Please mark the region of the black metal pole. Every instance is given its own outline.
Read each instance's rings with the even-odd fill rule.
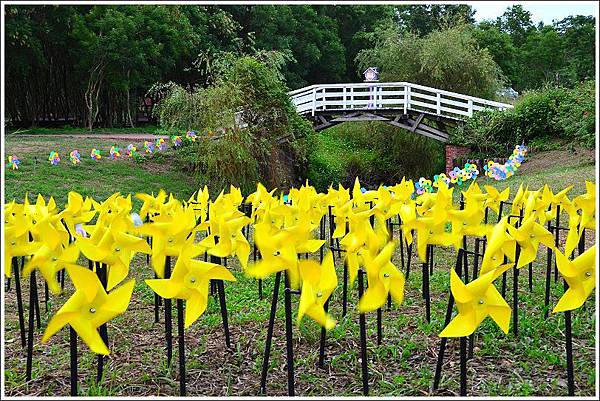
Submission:
[[[154,322],[157,323],[159,322],[159,296],[155,291],[154,293],[154,318],[155,318]],[[156,273],[155,272],[154,276],[156,280],[158,277]]]
[[[167,362],[167,366],[170,367],[172,359],[172,312],[171,299],[165,298],[164,303],[165,311],[164,309],[165,321],[165,334],[166,346]],[[164,277],[166,279],[170,278],[171,274],[171,265],[170,256],[166,256],[165,260]]]
[[[277,272],[275,278],[272,302],[271,307],[268,327],[264,353],[259,394],[264,395],[266,394],[266,383],[269,361],[272,339],[273,335],[274,323],[277,306],[278,296],[281,276],[281,272]]]
[[[427,245],[426,258],[426,262],[422,263],[422,272],[423,276],[422,279],[422,293],[425,303],[425,317],[428,323],[431,323],[430,308],[429,283],[429,272],[428,261],[430,257],[431,245]]]
[[[48,284],[44,279],[44,298],[45,308],[45,312],[48,313],[48,309],[49,291]]]
[[[533,290],[533,262],[530,262],[528,266],[528,284],[530,292],[534,291]]]
[[[39,300],[39,296],[37,284],[37,279],[34,274],[33,276],[33,280],[31,284],[30,284],[34,289],[34,302],[35,312],[37,327],[39,330],[41,327],[41,317]]]
[[[295,396],[294,375],[294,363],[292,335],[292,321],[291,298],[291,291],[289,279],[287,271],[285,273],[285,289],[284,293],[285,313],[285,326],[286,338],[287,362],[288,396]]]
[[[19,323],[21,342],[23,349],[26,345],[26,338],[24,318],[23,303],[21,289],[20,270],[17,258],[13,258],[12,261],[13,268],[15,280],[15,287],[16,291]]]
[[[107,268],[106,264],[102,263],[96,262],[96,272],[99,279],[104,289],[106,289],[107,281]],[[96,382],[99,383],[101,382],[103,376],[104,358],[100,353],[97,357],[97,375]],[[108,347],[108,337],[107,328],[106,324],[102,324],[99,329],[101,337]]]
[[[515,260],[513,268],[513,334],[518,337],[518,286],[519,270],[517,267],[517,263],[520,255],[521,247],[517,243],[516,248]]]
[[[72,327],[69,328],[70,348],[70,396],[77,396],[78,380],[78,366],[77,343],[77,334]]]
[[[382,341],[382,310],[383,309],[379,308],[377,310],[377,345],[381,345]]]
[[[406,275],[406,279],[408,279],[410,271],[410,268],[412,256],[412,249],[413,243],[411,243],[407,248],[407,260]]]
[[[460,396],[467,396],[467,357],[466,353],[467,337],[462,336],[464,337],[460,337]]]
[[[551,277],[551,273],[553,253],[552,248],[547,247],[547,260],[545,280],[545,286],[544,309],[544,319],[547,319],[549,312],[550,295]],[[548,220],[547,227],[548,231],[552,232],[551,224]]]
[[[185,343],[184,320],[184,308],[182,299],[177,299],[176,304],[177,304],[178,332],[179,339],[178,340],[179,373],[180,377],[179,383],[180,385],[180,395],[185,397],[186,393],[186,381],[185,358]]]
[[[363,395],[367,396],[369,391],[368,380],[367,350],[366,341],[366,317],[364,313],[359,313],[360,339],[361,366],[362,370]],[[358,284],[359,300],[362,296],[364,291],[363,274],[362,268],[358,270]]]
[[[348,288],[348,271],[347,260],[344,260],[343,265],[343,283],[342,304],[342,317],[345,317],[347,312],[347,308]]]
[[[573,359],[572,346],[572,332],[571,315],[571,311],[565,311],[565,334],[566,356],[567,368],[568,390],[568,396],[575,396],[574,373]]]
[[[226,304],[225,292],[224,288],[224,284],[223,280],[215,280],[218,292],[223,326],[225,336],[225,340],[227,348],[231,348],[230,332],[228,324],[228,314]]]
[[[36,310],[35,305],[35,295],[36,291],[35,284],[35,270],[32,270],[30,277],[30,281],[29,308],[27,340],[26,365],[26,382],[30,381],[32,376],[33,337],[34,331],[34,322]]]
[[[501,289],[502,297],[504,298],[506,297],[507,279],[507,272],[505,271],[502,276],[502,285]],[[504,260],[503,264],[509,263],[508,262],[508,260],[506,256],[504,256]]]
[[[324,368],[325,351],[326,335],[326,329],[323,327],[321,328],[320,341],[319,358],[318,363],[318,367],[320,368]],[[329,300],[327,300],[324,305],[324,310],[326,314],[328,312]]]
[[[560,205],[557,205],[556,216],[555,227],[556,225],[555,236],[555,247],[558,248],[560,240]],[[558,280],[558,269],[556,261],[556,257],[555,259],[554,268],[554,281],[557,282]]]
[[[448,338],[443,336],[440,340],[440,346],[439,348],[436,369],[434,377],[433,388],[434,391],[438,389],[440,380],[445,350]],[[451,319],[454,301],[454,299],[451,291],[450,291],[445,319],[444,328],[448,325]],[[459,277],[461,276],[462,266],[462,258],[464,254],[462,249],[459,249],[457,255],[455,270]]]

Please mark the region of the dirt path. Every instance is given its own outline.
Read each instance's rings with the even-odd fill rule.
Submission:
[[[144,140],[162,138],[166,139],[170,137],[166,135],[142,134],[124,134],[117,133],[113,134],[27,134],[5,135],[11,139],[22,138],[36,138],[41,137],[48,138],[46,137],[59,138],[79,138],[102,139],[132,140]]]

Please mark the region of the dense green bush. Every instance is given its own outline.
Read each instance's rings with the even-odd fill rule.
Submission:
[[[478,113],[452,133],[451,140],[454,143],[470,146],[475,153],[490,156],[502,156],[518,143],[537,144],[543,147],[558,140],[573,142],[585,147],[593,147],[595,139],[595,81],[587,81],[572,89],[551,87],[526,92],[515,105],[514,109],[503,111],[482,112]]]
[[[240,187],[244,193],[254,192],[259,176],[257,162],[252,153],[252,144],[249,135],[244,131],[231,131],[218,140],[202,136],[193,145],[185,146],[178,151],[175,160],[179,167],[195,174],[207,184],[211,193],[216,196],[221,189],[228,188],[230,184]]]
[[[432,176],[444,169],[443,147],[440,143],[425,137],[381,123],[352,123],[342,124],[324,131],[312,134],[309,140],[309,164],[308,177],[311,183],[319,190],[326,190],[329,185],[340,183],[346,187],[351,186],[357,175],[365,187],[375,187],[381,184],[393,184],[398,182],[404,177],[417,179],[421,176]]]
[[[245,56],[235,60],[213,86],[191,92],[175,86],[160,104],[158,111],[162,126],[176,132],[191,129],[202,131],[228,128],[229,133],[214,140],[201,141],[191,145],[177,155],[179,165],[204,177],[216,189],[230,184],[241,185],[245,192],[253,188],[258,180],[270,187],[286,188],[300,183],[306,176],[306,137],[313,131],[310,123],[298,115],[289,97],[278,70],[269,63],[254,57]],[[237,113],[241,113],[241,119],[247,126],[241,130],[235,123]]]

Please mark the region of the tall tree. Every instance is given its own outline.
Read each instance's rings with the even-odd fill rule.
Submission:
[[[534,30],[535,30],[531,17],[531,12],[524,9],[522,5],[518,4],[507,8],[507,9],[501,16],[496,19],[496,26],[503,32],[509,33],[516,47],[520,47],[526,42],[528,34]]]
[[[519,75],[518,66],[517,51],[509,34],[498,29],[495,24],[489,21],[483,21],[474,28],[473,34],[481,48],[486,48],[492,56],[493,60],[497,63],[508,80],[508,84],[515,84],[519,82],[518,73]]]
[[[342,5],[331,5],[327,6],[315,6],[318,13],[327,16],[336,21],[338,34],[345,49],[345,61],[346,71],[342,79],[347,82],[353,82],[362,79],[361,71],[358,71],[355,65],[355,59],[357,54],[369,44],[364,38],[368,32],[372,32],[377,26],[392,21],[395,15],[393,6],[383,5],[358,5],[354,6]]]
[[[595,38],[596,24],[594,16],[588,16],[579,15],[568,17],[555,23],[555,27],[563,39],[563,51],[565,55],[566,63],[565,71],[562,73],[573,82],[577,82],[586,79],[592,79],[595,75],[595,56],[597,52],[595,48]]]
[[[236,21],[244,26],[243,31],[254,38],[254,45],[257,49],[268,50],[275,50],[291,54],[294,61],[289,64],[284,74],[287,83],[290,88],[296,88],[312,83],[338,82],[342,79],[346,71],[345,58],[345,49],[338,35],[336,22],[331,18],[325,15],[319,15],[314,7],[307,5],[298,5],[290,6],[284,5],[270,6],[241,6],[233,7],[223,6],[222,8],[230,13]]]
[[[446,28],[450,25],[461,24],[471,24],[475,22],[474,16],[475,12],[470,5],[462,4],[430,4],[428,5],[400,5],[396,7],[396,14],[399,25],[402,29],[413,33],[419,36],[424,36],[432,32]]]

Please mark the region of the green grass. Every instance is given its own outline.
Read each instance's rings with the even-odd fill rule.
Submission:
[[[407,279],[404,304],[383,312],[383,343],[376,345],[376,313],[367,314],[367,325],[370,396],[393,396],[455,395],[459,388],[458,340],[449,340],[440,389],[434,393],[430,389],[449,292],[448,277],[456,257],[453,249],[436,249],[434,255],[434,274],[430,277],[432,322],[425,322],[421,286],[421,262],[413,255],[410,275]],[[527,288],[527,269],[520,270],[519,279],[519,336],[504,333],[488,318],[475,334],[475,354],[468,367],[468,393],[477,396],[566,396],[563,314],[551,314],[547,320],[543,319],[545,252],[542,248],[534,265],[533,292]],[[6,142],[7,154],[17,150],[23,161],[20,171],[6,171],[6,199],[22,199],[24,193],[52,195],[63,205],[68,190],[76,190],[100,200],[117,190],[126,193],[149,192],[164,188],[183,199],[200,186],[170,167],[170,154],[142,163],[103,160],[97,163],[87,159],[90,146],[103,146],[107,153],[111,143],[86,139],[14,140],[9,137]],[[264,299],[258,299],[257,281],[242,274],[238,261],[230,258],[227,263],[238,281],[225,284],[232,350],[225,349],[218,297],[210,296],[206,313],[186,331],[186,353],[189,395],[257,395],[274,279],[270,277],[263,282]],[[81,395],[176,396],[178,392],[176,309],[173,301],[174,361],[167,367],[164,344],[164,309],[160,309],[160,323],[154,323],[153,294],[143,281],[154,276],[143,255],[137,255],[132,262],[130,274],[136,281],[132,301],[126,313],[108,324],[111,354],[106,362],[104,383],[95,383],[96,359],[83,344],[79,342],[79,386]],[[327,334],[325,370],[317,368],[320,327],[308,318],[296,323],[297,295],[292,298],[296,394],[308,396],[356,396],[361,394],[357,282],[349,285],[348,315],[342,318],[342,264],[335,253],[339,284],[330,301],[330,312],[339,324]],[[8,395],[68,395],[69,362],[68,330],[63,329],[46,344],[38,343],[48,319],[70,296],[72,288],[68,280],[65,293],[50,296],[50,311],[47,315],[42,304],[42,330],[35,330],[33,381],[24,383],[25,357],[19,343],[14,286],[5,296],[5,390]],[[569,163],[558,163],[552,154],[532,154],[515,177],[503,182],[478,178],[479,185],[511,186],[512,196],[521,181],[536,190],[546,182],[555,190],[574,184],[570,197],[585,192],[584,180],[594,180],[595,164],[584,157],[569,156]],[[592,396],[595,390],[596,312],[591,299],[573,314],[573,328],[576,396]],[[275,333],[269,367],[268,395],[285,395],[287,391],[283,291],[280,291],[276,316]],[[68,165],[68,151],[77,145],[86,158],[79,167]],[[62,164],[54,168],[44,159],[52,147],[64,157]],[[551,282],[552,306],[563,293],[562,282]],[[508,271],[506,299],[512,306],[512,271]],[[392,261],[400,267],[400,257],[397,251]],[[23,280],[23,295],[28,293],[28,280]],[[33,163],[34,154],[42,160]]]
[[[68,191],[76,191],[85,196],[91,196],[97,200],[103,200],[115,192],[135,194],[139,192],[156,193],[162,188],[181,199],[187,199],[199,187],[201,183],[175,169],[171,164],[172,150],[149,157],[145,161],[137,162],[130,159],[109,160],[109,148],[116,143],[122,149],[128,144],[123,142],[85,138],[54,138],[50,137],[38,138],[19,138],[7,137],[5,141],[6,145],[6,154],[15,154],[22,160],[18,170],[6,169],[5,180],[5,199],[23,201],[25,193],[29,193],[31,201],[39,192],[46,197],[53,196],[59,206],[65,205]],[[58,151],[61,161],[57,166],[51,165],[47,159],[50,150]],[[69,160],[69,154],[74,149],[78,149],[81,155],[81,163],[73,166]],[[99,161],[92,160],[89,155],[93,147],[101,149],[102,157]],[[139,152],[144,153],[143,142],[133,141]]]

